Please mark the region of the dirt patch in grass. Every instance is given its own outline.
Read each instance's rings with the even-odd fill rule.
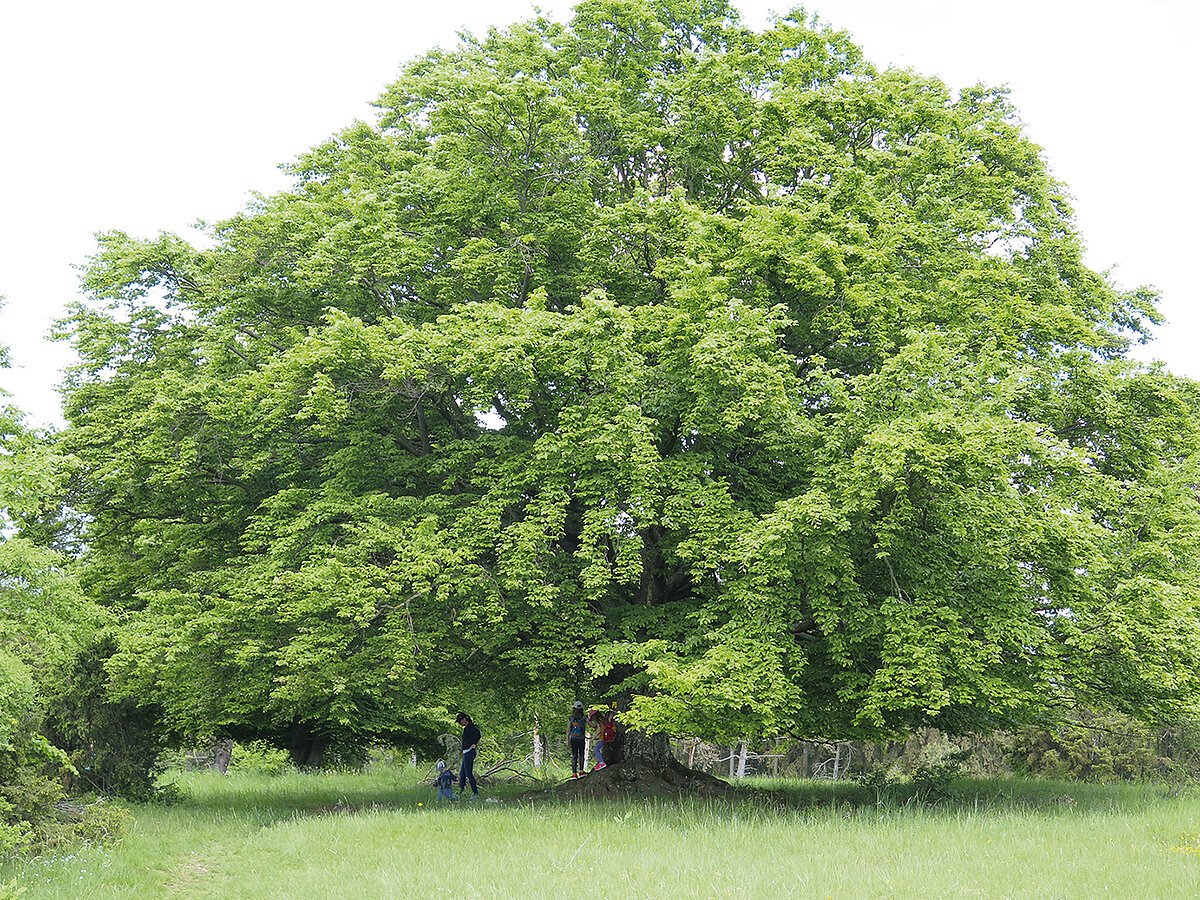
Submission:
[[[197,855],[193,854],[180,867],[174,879],[164,886],[169,890],[175,892],[187,892],[194,888],[197,882],[209,874],[211,870]]]

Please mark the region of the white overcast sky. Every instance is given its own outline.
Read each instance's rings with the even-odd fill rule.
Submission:
[[[55,386],[69,354],[44,338],[50,323],[77,294],[77,266],[91,252],[94,232],[118,227],[141,237],[168,230],[185,233],[198,220],[216,221],[238,211],[253,190],[270,192],[287,185],[277,166],[356,119],[371,117],[370,104],[406,60],[435,45],[453,46],[458,29],[507,24],[531,14],[532,4],[513,0],[431,3],[307,0],[0,0],[0,292],[8,301],[0,313],[0,342],[11,348],[14,368],[0,373],[0,383],[39,425],[60,422]],[[854,35],[872,61],[941,76],[954,88],[978,81],[1009,85],[1029,133],[1044,149],[1055,174],[1070,186],[1092,268],[1110,269],[1122,287],[1150,283],[1163,290],[1167,324],[1144,357],[1162,358],[1174,372],[1200,378],[1195,224],[1200,208],[1200,165],[1197,161],[1200,16],[1197,0],[813,0],[807,8]],[[736,2],[747,23],[759,28],[770,10],[786,10],[788,2]],[[540,7],[555,18],[567,19],[572,3],[544,0]]]

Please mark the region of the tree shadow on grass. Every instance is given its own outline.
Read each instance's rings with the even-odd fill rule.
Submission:
[[[708,776],[696,785],[663,783],[645,776],[623,777],[620,764],[605,771],[529,789],[527,780],[510,783],[495,781],[485,788],[485,794],[505,806],[578,804],[627,809],[639,807],[705,809],[713,812],[779,814],[822,810],[969,813],[1031,811],[1058,814],[1112,810],[1129,810],[1158,803],[1178,793],[1178,787],[1155,784],[1098,784],[1022,778],[955,778],[934,785],[902,780],[829,781],[752,778],[731,784]],[[352,815],[375,812],[407,812],[460,805],[437,802],[434,787],[416,781],[412,772],[289,774],[278,776],[192,776],[181,779],[185,807],[233,816],[261,827],[311,816]]]

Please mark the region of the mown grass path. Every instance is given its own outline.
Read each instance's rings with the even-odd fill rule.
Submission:
[[[135,806],[133,823],[123,843],[7,867],[3,875],[24,889],[24,897],[69,898],[236,897],[240,898],[545,897],[1191,897],[1200,896],[1200,794],[1169,795],[1157,785],[1104,787],[1016,781],[962,782],[940,803],[929,807],[897,799],[876,806],[874,793],[855,786],[769,785],[778,791],[725,802],[666,804],[438,804],[411,772],[358,775],[192,776],[184,781],[191,798],[178,806]]]

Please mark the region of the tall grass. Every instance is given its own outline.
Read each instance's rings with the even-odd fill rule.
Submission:
[[[174,807],[135,806],[133,827],[121,845],[8,867],[28,897],[543,897],[587,896],[624,897],[1190,897],[1200,895],[1200,798],[1148,785],[1106,787],[1016,780],[959,782],[937,806],[902,797],[879,798],[864,786],[757,782],[730,800],[664,802],[442,803],[409,771],[349,775],[191,775],[182,781],[190,799]]]

